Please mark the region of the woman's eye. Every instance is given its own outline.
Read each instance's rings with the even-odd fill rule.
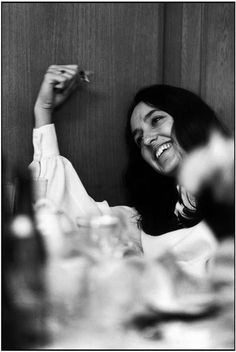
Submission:
[[[157,117],[153,117],[151,121],[151,124],[153,127],[157,125],[157,124],[162,118],[162,116],[155,116]]]

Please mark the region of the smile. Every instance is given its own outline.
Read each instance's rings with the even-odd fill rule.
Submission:
[[[164,151],[170,148],[172,144],[170,143],[166,143],[164,144],[163,144],[159,147],[158,148],[156,151],[156,155],[155,153],[157,159],[161,156]]]

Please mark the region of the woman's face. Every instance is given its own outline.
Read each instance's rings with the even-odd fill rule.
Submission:
[[[165,112],[141,102],[134,108],[130,121],[132,134],[136,143],[141,150],[141,154],[144,160],[158,172],[165,175],[175,175],[185,153],[178,143],[174,133],[174,121],[171,115]]]

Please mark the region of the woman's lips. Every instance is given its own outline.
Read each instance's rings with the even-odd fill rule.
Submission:
[[[168,142],[166,143],[165,143],[158,147],[156,151],[155,150],[155,155],[156,159],[159,159],[162,154],[172,146],[172,143]]]

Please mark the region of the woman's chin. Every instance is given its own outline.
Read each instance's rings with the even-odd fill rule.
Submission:
[[[176,177],[180,162],[180,160],[176,158],[172,158],[174,159],[166,160],[162,161],[156,160],[152,163],[152,167],[159,173],[163,175],[174,177]]]

